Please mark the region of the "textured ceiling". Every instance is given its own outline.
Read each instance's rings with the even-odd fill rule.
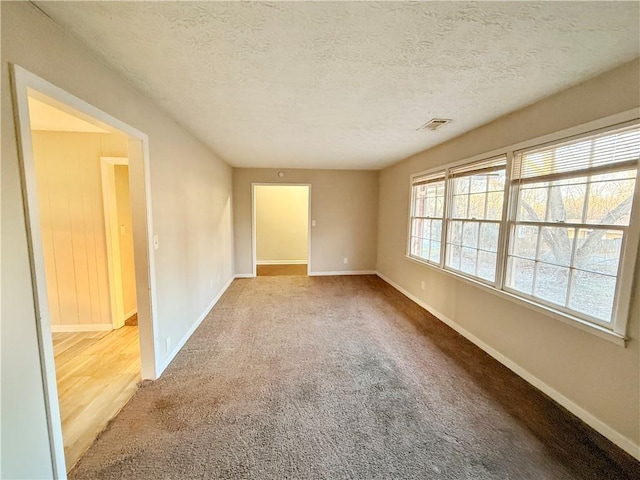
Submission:
[[[244,167],[381,168],[639,56],[640,20],[639,2],[506,2],[484,3],[452,2],[295,2],[289,3],[181,2],[37,2],[39,7],[67,30],[74,34],[231,164]],[[454,122],[436,132],[415,130],[432,117],[452,118]]]

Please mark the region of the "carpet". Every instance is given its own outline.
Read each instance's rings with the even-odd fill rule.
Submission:
[[[376,276],[315,277],[291,276],[235,280],[158,381],[145,382],[70,473],[70,479],[507,479],[612,479],[639,478],[639,463]]]

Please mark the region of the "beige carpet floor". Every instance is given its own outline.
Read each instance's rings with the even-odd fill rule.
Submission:
[[[538,479],[613,479],[640,478],[638,463],[504,367],[375,276],[327,277],[289,276],[236,280],[158,381],[145,383],[69,474],[71,479]]]

